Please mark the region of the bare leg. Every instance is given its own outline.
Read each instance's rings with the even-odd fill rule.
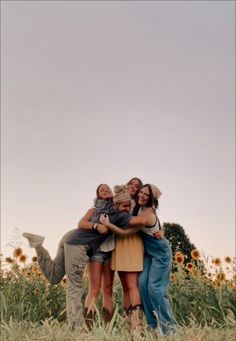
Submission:
[[[103,316],[104,322],[105,324],[109,323],[112,317],[114,308],[113,289],[114,276],[114,272],[115,271],[111,270],[110,264],[111,266],[110,260],[109,262],[103,264],[102,282],[103,296]]]
[[[125,272],[125,276],[124,274],[126,285],[128,288],[129,295],[132,307],[133,306],[140,305],[141,303],[141,298],[138,286],[138,272]]]
[[[129,291],[125,274],[126,274],[126,272],[120,271],[118,273],[122,286],[123,292],[123,306],[126,311],[129,309],[132,304],[131,305],[131,301]]]
[[[142,328],[142,315],[141,298],[138,286],[138,277],[139,273],[137,272],[119,272],[119,274],[122,284],[123,288],[128,291],[128,296],[131,303],[131,305],[132,309],[129,308],[127,313],[128,317],[128,320],[127,320],[130,325],[132,330],[141,330]]]
[[[87,267],[88,271],[89,285],[89,290],[87,296],[85,300],[85,307],[86,309],[94,311],[94,305],[100,292],[102,277],[103,265],[104,264],[98,261],[91,261],[93,262],[88,262]]]

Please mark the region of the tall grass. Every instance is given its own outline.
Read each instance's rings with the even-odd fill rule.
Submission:
[[[128,329],[122,324],[112,325],[109,330],[98,324],[89,332],[83,329],[77,330],[75,332],[71,332],[65,322],[59,322],[56,320],[44,320],[41,324],[29,322],[15,322],[11,319],[7,323],[3,321],[1,324],[1,341],[40,341],[53,341],[57,340],[64,341],[129,341],[152,341],[156,340],[171,341],[235,341],[235,330],[232,328],[216,328],[207,325],[200,327],[192,320],[188,326],[183,326],[179,334],[174,336],[162,337],[146,329],[141,335],[132,335]]]
[[[36,257],[33,257],[32,261],[28,261],[21,248],[16,248],[11,256],[2,261],[2,267],[0,279],[1,327],[2,340],[115,340],[131,340],[130,332],[126,325],[122,305],[122,291],[119,280],[115,279],[114,294],[116,305],[116,311],[111,323],[107,329],[105,328],[99,314],[101,310],[101,298],[97,301],[98,319],[94,328],[89,334],[85,329],[72,334],[66,325],[65,294],[66,278],[59,285],[53,286],[46,281],[39,268]],[[176,318],[183,328],[179,336],[175,336],[174,340],[232,340],[235,336],[234,332],[236,311],[235,299],[236,292],[233,260],[228,257],[226,267],[228,274],[223,271],[223,264],[216,259],[210,262],[205,261],[205,271],[202,271],[202,267],[196,265],[199,257],[191,264],[183,265],[183,255],[179,254],[173,257],[177,267],[177,271],[171,274],[171,284],[169,290],[169,295]],[[145,333],[137,338],[144,340],[156,340],[157,336],[145,329]],[[88,289],[88,280],[85,272],[84,281],[84,298]],[[167,340],[172,340],[170,336]]]

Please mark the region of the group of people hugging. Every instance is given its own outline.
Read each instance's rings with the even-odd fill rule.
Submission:
[[[161,335],[167,335],[176,333],[179,327],[174,317],[167,293],[172,263],[172,254],[170,245],[165,237],[157,215],[158,202],[161,192],[154,184],[143,184],[139,178],[134,177],[125,185],[115,186],[113,192],[107,184],[100,184],[97,188],[93,207],[89,209],[79,222],[77,228],[66,233],[60,241],[56,256],[53,260],[49,253],[42,245],[44,240],[43,236],[25,232],[23,236],[28,239],[29,245],[36,250],[39,265],[44,275],[51,284],[58,284],[66,274],[66,299],[67,317],[69,326],[73,330],[86,324],[89,329],[93,326],[96,310],[96,300],[102,287],[103,301],[103,317],[105,326],[111,321],[115,308],[113,296],[113,286],[115,270],[117,271],[123,290],[123,305],[131,331],[144,329],[143,318],[143,312],[146,319],[147,327]],[[85,302],[82,302],[83,286],[83,275],[87,264],[89,288]]]

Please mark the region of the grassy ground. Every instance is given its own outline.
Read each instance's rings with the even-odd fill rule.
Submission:
[[[131,335],[123,320],[118,326],[112,325],[104,329],[102,325],[95,326],[92,331],[89,332],[84,329],[78,330],[75,332],[71,332],[68,327],[64,322],[60,323],[56,320],[47,320],[40,324],[35,324],[27,322],[14,322],[10,320],[8,323],[1,322],[1,341],[18,341],[22,340],[31,341],[56,341],[54,340],[66,341],[118,341],[122,340],[127,341],[152,341],[156,340],[171,341],[235,341],[236,337],[235,329],[232,326],[227,328],[214,328],[209,326],[199,327],[192,322],[191,326],[185,327],[183,326],[178,335],[176,335],[165,337],[161,337],[154,333],[146,330],[142,335],[138,334]]]
[[[0,289],[1,341],[38,341],[42,340],[49,341],[54,340],[67,341],[137,341],[149,341],[160,340],[173,341],[236,341],[235,321],[236,313],[235,297],[236,299],[235,265],[236,261],[229,257],[225,258],[225,266],[226,272],[224,272],[221,260],[217,258],[213,261],[205,264],[206,271],[202,270],[202,260],[192,259],[196,261],[183,265],[184,255],[179,253],[175,255],[176,269],[171,275],[171,284],[168,292],[176,320],[183,326],[178,335],[163,338],[145,328],[142,334],[131,335],[124,317],[122,298],[122,289],[119,281],[116,277],[114,288],[114,300],[116,304],[115,313],[109,326],[104,328],[100,314],[102,310],[102,302],[100,296],[96,304],[98,321],[92,331],[82,329],[72,333],[68,328],[66,322],[66,279],[64,278],[61,283],[55,286],[51,285],[46,281],[39,268],[36,257],[33,257],[32,262],[26,262],[27,257],[19,247],[14,250],[13,257],[9,257],[2,261],[3,268],[0,272]],[[88,279],[85,272],[83,286],[83,301],[88,291]],[[228,279],[229,274],[233,275]]]

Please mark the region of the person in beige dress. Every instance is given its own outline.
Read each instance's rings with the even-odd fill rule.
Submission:
[[[113,235],[110,235],[89,258],[88,267],[87,266],[89,281],[89,291],[85,300],[84,311],[84,316],[86,325],[90,329],[93,327],[95,318],[95,313],[96,309],[95,306],[102,284],[103,304],[103,318],[105,325],[110,322],[114,311],[113,290],[113,284],[114,272],[110,266],[110,250],[115,247],[110,239]],[[126,213],[130,218],[130,222],[131,226],[138,224],[138,225],[142,224],[143,216],[140,221],[137,217],[132,217],[131,210],[131,196],[127,190],[126,186],[114,186],[114,194],[112,197],[112,193],[109,187],[105,184],[101,184],[97,189],[97,197],[100,197],[111,200],[112,206],[114,206],[115,211]],[[93,229],[93,224],[91,224],[90,220],[95,208],[91,208],[85,215],[78,224],[79,228],[86,229]],[[100,213],[104,210],[100,207]],[[110,214],[110,206],[107,214]]]
[[[126,236],[116,236],[115,243],[115,249],[112,254],[111,267],[112,270],[117,271],[123,288],[123,305],[127,315],[127,320],[131,325],[131,329],[135,329],[141,320],[142,312],[141,299],[138,287],[138,275],[143,270],[144,248],[141,236],[137,233]],[[132,199],[131,210],[132,213],[134,206],[135,206],[139,191],[143,184],[140,179],[135,177],[128,182],[126,188]]]

